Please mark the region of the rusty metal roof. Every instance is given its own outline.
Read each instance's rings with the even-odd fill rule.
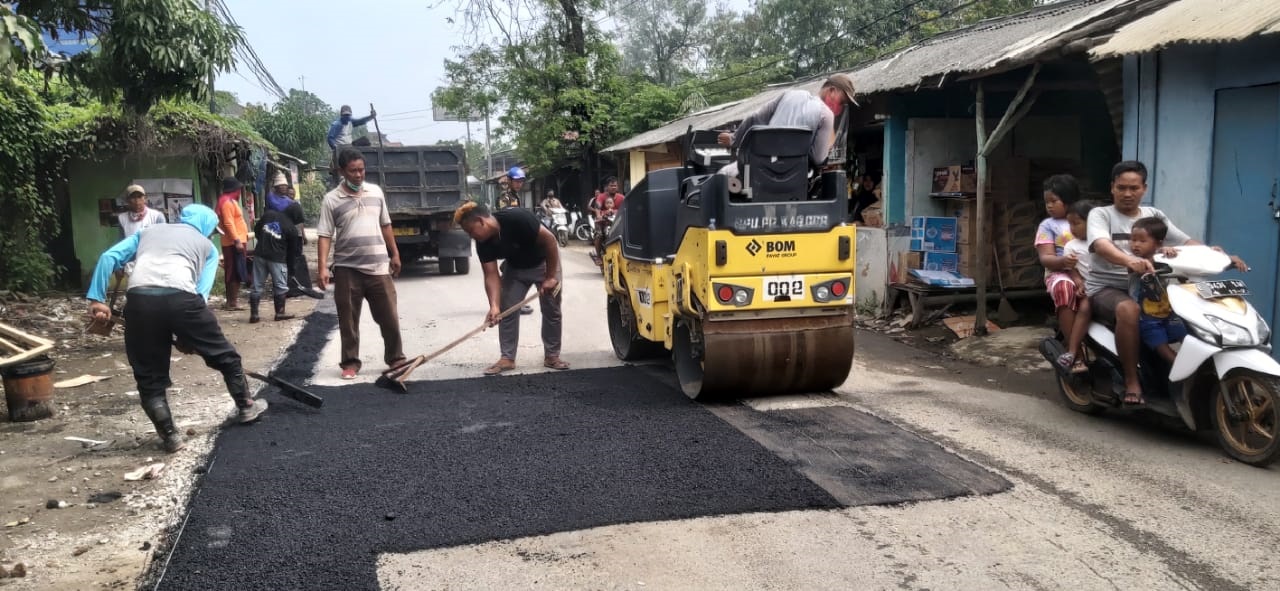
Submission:
[[[1010,16],[983,21],[967,27],[927,39],[848,73],[860,95],[912,88],[941,77],[974,73],[1030,62],[1087,24],[1131,5],[1150,3],[1150,0],[1062,0]],[[740,121],[779,93],[791,88],[798,88],[817,93],[826,75],[812,79],[771,88],[744,100],[714,106],[606,148],[603,152],[619,152],[661,144],[681,137],[691,124],[694,129],[711,129]]]
[[[1122,27],[1107,42],[1090,51],[1091,57],[1102,58],[1157,50],[1168,45],[1180,43],[1205,43],[1239,41],[1253,36],[1280,33],[1280,0],[1177,0],[1162,9]]]

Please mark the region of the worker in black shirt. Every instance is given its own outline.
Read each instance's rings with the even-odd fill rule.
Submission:
[[[256,240],[253,265],[253,283],[250,295],[250,324],[259,322],[259,306],[267,278],[271,278],[276,321],[293,319],[293,316],[285,313],[289,254],[292,254],[289,246],[298,240],[296,227],[285,212],[267,209],[254,225]]]
[[[561,293],[557,290],[562,278],[558,246],[555,236],[526,208],[511,208],[490,212],[486,206],[467,202],[455,212],[455,221],[476,243],[476,252],[482,264],[485,289],[489,305],[488,322],[492,325],[502,311],[523,301],[531,285],[538,285],[541,293],[540,302],[545,367],[562,370],[570,366],[559,357],[562,333]],[[500,360],[485,370],[485,375],[494,375],[514,369],[519,336],[519,317],[511,314],[499,322]],[[500,269],[497,260],[503,261]]]

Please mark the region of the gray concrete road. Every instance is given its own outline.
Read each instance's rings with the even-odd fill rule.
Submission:
[[[1046,395],[1047,383],[937,360],[876,335],[861,333],[854,373],[836,394],[744,401],[754,412],[771,413],[790,408],[849,406],[889,420],[1007,478],[1014,486],[1004,493],[947,500],[830,510],[710,517],[677,522],[641,523],[381,557],[379,576],[384,589],[747,589],[1280,589],[1280,471],[1251,468],[1225,459],[1211,440],[1131,417],[1087,417],[1071,413]],[[486,310],[477,261],[470,276],[443,277],[412,269],[398,283],[406,346],[410,355],[439,347],[481,323]],[[596,269],[580,246],[564,252],[567,321],[563,357],[577,368],[614,366],[604,321],[604,298]],[[415,379],[474,377],[498,357],[495,328],[418,370]],[[520,371],[542,371],[537,313],[522,320]],[[383,367],[376,327],[365,315],[362,380],[371,381]],[[317,382],[338,384],[336,332],[319,362]]]

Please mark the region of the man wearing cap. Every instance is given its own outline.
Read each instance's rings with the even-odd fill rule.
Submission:
[[[292,189],[283,173],[277,172],[272,181],[272,189],[268,193],[266,201],[267,210],[283,213],[296,230],[296,234],[290,238],[286,255],[287,280],[288,290],[285,297],[295,297],[304,295],[317,299],[324,299],[324,292],[317,290],[313,287],[309,270],[303,248],[306,243],[304,222],[306,218],[301,206],[292,196]]]
[[[243,371],[241,356],[224,335],[207,302],[217,271],[219,255],[209,239],[218,227],[218,218],[212,209],[199,203],[183,207],[178,223],[157,225],[138,232],[122,240],[100,256],[86,297],[89,301],[89,315],[96,323],[108,320],[112,313],[105,303],[107,277],[126,263],[136,261],[140,263],[130,280],[124,314],[128,319],[124,334],[126,352],[137,384],[140,403],[161,439],[163,449],[171,454],[183,448],[182,437],[172,418],[165,391],[171,386],[170,367],[172,349],[176,344],[180,351],[199,354],[207,366],[222,373],[228,392],[236,405],[240,422],[254,421],[267,409],[267,402],[253,398]]]
[[[372,108],[368,117],[358,118],[352,118],[352,108],[348,105],[341,105],[338,119],[332,122],[327,135],[327,142],[332,151],[331,166],[331,176],[336,181],[341,172],[337,170],[337,153],[342,147],[352,145],[352,128],[366,124],[376,116],[376,112]]]
[[[239,201],[242,187],[241,182],[233,177],[226,177],[223,181],[217,204],[218,229],[221,234],[220,242],[223,249],[225,292],[226,301],[223,309],[231,311],[239,311],[245,309],[237,305],[242,283],[253,281],[247,270],[247,252],[248,230]]]
[[[135,184],[127,187],[125,191],[126,195],[126,210],[118,215],[121,231],[121,239],[128,238],[141,229],[157,224],[166,223],[166,216],[161,212],[148,206],[145,188],[139,185]]]
[[[145,188],[140,185],[134,184],[127,187],[125,191],[126,196],[125,211],[117,215],[121,230],[121,239],[127,238],[145,228],[158,224],[163,224],[167,222],[164,213],[149,207]],[[131,275],[135,264],[131,261],[115,274],[118,281],[126,275]]]
[[[777,97],[743,120],[734,134],[722,133],[717,137],[719,144],[738,148],[747,130],[755,125],[804,127],[816,131],[810,152],[810,161],[816,167],[822,167],[834,143],[834,121],[843,111],[846,104],[858,105],[852,80],[845,74],[836,74],[826,80],[816,96],[800,89],[793,89],[782,92]],[[735,177],[738,175],[738,167],[735,161],[721,169],[720,173]]]

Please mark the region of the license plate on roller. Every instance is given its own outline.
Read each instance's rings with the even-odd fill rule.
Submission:
[[[1212,299],[1226,297],[1247,296],[1251,293],[1244,282],[1240,280],[1224,280],[1222,281],[1214,281],[1200,282],[1195,284],[1195,288],[1200,296],[1205,299]]]
[[[418,235],[419,231],[417,227],[393,227],[393,234],[396,236],[407,236]]]
[[[805,299],[805,278],[801,276],[777,276],[765,278],[763,287],[765,297],[770,301],[796,301]]]

